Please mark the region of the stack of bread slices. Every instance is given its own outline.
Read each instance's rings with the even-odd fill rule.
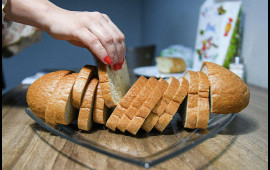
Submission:
[[[86,64],[78,74],[71,71],[65,70],[49,73],[43,76],[30,85],[27,94],[27,101],[30,108],[37,116],[44,119],[49,124],[56,125],[61,124],[66,125],[70,124],[73,120],[78,120],[78,128],[82,130],[89,131],[92,127],[94,123],[103,124],[113,131],[119,130],[123,132],[127,131],[134,135],[141,129],[149,133],[153,128],[161,132],[167,127],[177,112],[180,114],[185,128],[193,129],[197,128],[206,129],[209,121],[210,113],[223,114],[237,113],[243,110],[249,103],[250,92],[244,81],[235,74],[222,66],[208,62],[204,62],[200,71],[187,71],[183,77],[172,77],[166,80],[162,79],[139,77],[135,83],[130,87],[128,70],[126,61],[121,70],[115,71],[110,69],[109,66],[99,63],[98,68]]]

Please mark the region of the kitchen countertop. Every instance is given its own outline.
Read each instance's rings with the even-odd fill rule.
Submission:
[[[59,170],[64,169],[141,169],[141,167],[124,162],[90,150],[54,135],[42,128],[24,112],[27,106],[26,99],[27,85],[19,85],[2,95],[2,169],[55,169]],[[169,160],[150,168],[151,169],[259,169],[268,169],[268,89],[259,88],[255,86],[249,85],[251,95],[249,104],[247,108],[237,115],[231,123],[214,137],[209,139],[188,151]]]

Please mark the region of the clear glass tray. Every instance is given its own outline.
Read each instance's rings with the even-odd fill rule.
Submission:
[[[45,123],[45,121],[35,116],[29,108],[26,108],[26,113],[41,126],[52,133],[84,147],[117,159],[148,168],[174,157],[190,149],[215,135],[232,121],[236,114],[211,114],[207,130],[196,129],[192,130],[184,129],[181,119],[178,113],[176,113],[173,119],[166,129],[161,133],[153,129],[150,133],[145,132],[140,129],[135,137],[127,132],[123,134],[119,131],[114,132],[110,130],[103,125],[99,125],[95,124],[89,132],[79,130],[77,126],[77,121],[73,121],[70,125],[66,126],[65,125],[51,126]]]

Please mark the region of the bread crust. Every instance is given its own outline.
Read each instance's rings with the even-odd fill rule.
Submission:
[[[178,87],[179,89],[180,84],[179,80],[175,79],[177,78],[171,77],[171,81],[168,86],[162,97],[159,101],[155,106],[152,111],[154,113],[159,116],[162,115],[165,109],[177,91]]]
[[[117,125],[117,127],[120,131],[125,132],[126,129],[133,118],[137,112],[146,100],[153,90],[158,83],[158,80],[153,77],[150,77],[147,82],[145,86],[141,89],[139,93],[133,101],[131,105],[129,107],[125,112],[125,115],[126,117],[122,116],[122,117],[119,121]],[[130,121],[127,121],[127,117],[129,120]]]
[[[57,95],[54,95],[55,99],[54,103],[49,107],[49,105],[47,109],[52,109],[54,113],[54,116],[55,122],[60,124],[67,125],[71,123],[71,121],[75,119],[76,111],[74,107],[72,107],[70,99],[71,97],[71,92],[77,76],[78,76],[78,73],[74,73],[65,76],[59,81],[57,91]]]
[[[41,118],[45,119],[45,114],[46,106],[52,93],[57,85],[61,78],[68,74],[72,73],[72,71],[66,70],[62,70],[60,71],[53,72],[43,75],[43,76],[39,78],[29,86],[26,97],[27,101],[29,107],[35,115]]]
[[[100,84],[98,84],[96,93],[94,102],[93,111],[93,121],[96,123],[101,124],[105,124],[108,118],[108,109],[104,102],[104,99],[102,98],[102,94],[100,86]]]
[[[210,83],[210,87],[211,91],[210,90],[211,106],[211,113],[224,114],[237,113],[242,111],[242,110],[246,108],[249,103],[250,93],[249,89],[245,82],[238,76],[234,73],[227,69],[217,64],[209,62],[204,62],[201,67],[201,71],[206,73],[208,77]],[[207,69],[207,74],[203,69],[205,66]]]
[[[122,99],[112,113],[106,123],[106,126],[110,129],[114,131],[116,130],[116,125],[117,127],[118,122],[124,114],[125,112],[131,104],[134,99],[135,99],[137,95],[144,86],[148,80],[144,76],[140,76],[139,78],[133,85]]]
[[[168,82],[161,78],[151,93],[143,104],[140,108],[135,114],[135,115],[129,124],[126,130],[133,134],[134,136],[138,132],[141,127],[153,108],[163,95],[168,86]]]
[[[109,66],[99,62],[98,69],[98,74],[100,82],[101,89],[103,98],[105,103],[108,108],[112,108],[117,106],[121,100],[125,95],[129,89],[130,87],[129,83],[130,83],[129,75],[127,65],[126,60],[125,60],[121,70],[115,71],[109,68]],[[114,84],[113,77],[110,77],[110,75],[116,75],[121,78],[123,85],[121,85],[121,90],[120,87],[118,84]],[[112,95],[114,95],[112,87],[118,88],[116,91],[118,97],[117,101],[115,96]]]
[[[197,119],[196,128],[206,129],[208,124],[210,112],[209,105],[209,92],[210,84],[207,75],[200,71],[198,71],[199,77],[199,85],[198,102],[198,110]]]
[[[89,81],[92,76],[96,71],[97,70],[96,66],[88,65],[84,65],[86,66],[83,66],[78,75],[74,84],[71,96],[71,102],[72,106],[76,108],[76,109],[80,109],[81,104],[82,102],[82,98],[85,91],[85,89]]]
[[[83,97],[81,106],[79,111],[78,122],[78,128],[82,130],[89,131],[92,127],[93,124],[92,117],[93,119],[92,114],[94,99],[98,83],[99,82],[97,78],[92,78],[89,82],[87,86]]]
[[[189,88],[189,83],[185,78],[181,77],[179,77],[178,80],[180,81],[180,85],[177,91],[172,99],[167,106],[164,112],[159,118],[158,122],[156,123],[155,128],[156,129],[161,132],[167,127],[170,122],[177,111],[180,105],[183,101],[184,99],[187,95]],[[171,115],[171,117],[169,116],[167,115]]]
[[[192,129],[196,128],[197,119],[198,109],[198,101],[199,95],[198,97],[199,89],[199,73],[194,71],[187,71],[184,76],[189,82],[189,88],[186,101],[186,102],[188,102],[183,104],[187,104],[187,108],[179,107],[182,109],[180,110],[181,114],[179,115],[181,115],[184,126],[184,128],[188,128]]]

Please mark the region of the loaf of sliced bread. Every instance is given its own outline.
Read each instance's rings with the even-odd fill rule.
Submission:
[[[92,78],[89,82],[86,88],[85,92],[83,96],[82,103],[80,107],[78,119],[78,128],[82,130],[88,131],[92,128],[93,124],[93,118],[92,114],[93,109],[93,105],[96,92],[98,83],[99,82],[97,78]]]
[[[135,113],[135,115],[129,124],[126,130],[133,134],[134,135],[136,135],[139,129],[140,129],[144,122],[146,118],[147,118],[151,111],[163,95],[168,86],[168,82],[161,78],[151,93],[146,100],[142,105],[139,110]]]
[[[119,121],[117,125],[117,127],[120,131],[125,132],[126,129],[133,118],[137,112],[146,100],[153,90],[158,83],[159,81],[153,77],[150,77],[144,87],[140,90],[139,95],[138,93],[136,97],[132,102],[132,103],[129,107],[125,112]]]
[[[170,77],[167,81],[169,84],[160,100],[158,102],[152,110],[151,112],[144,122],[141,128],[147,132],[150,132],[157,122],[159,118],[164,112],[167,106],[172,99],[180,85],[180,81],[173,77]]]
[[[116,71],[109,68],[109,66],[99,62],[98,70],[98,74],[102,93],[103,98],[105,103],[107,107],[111,108],[117,106],[121,100],[125,95],[129,89],[130,87],[130,80],[127,65],[125,60],[121,70]]]
[[[198,110],[197,119],[196,128],[205,129],[207,128],[208,123],[210,114],[209,103],[209,90],[210,86],[208,78],[204,73],[199,71],[198,73],[199,75],[199,84],[198,101]]]
[[[77,114],[76,110],[71,104],[71,92],[76,79],[78,75],[78,73],[75,73],[67,75],[60,80],[57,87],[57,94],[53,97],[55,97],[55,99],[54,103],[50,103],[52,104],[45,109],[50,109],[48,110],[52,109],[54,113],[54,116],[55,122],[60,124],[67,125],[69,124],[76,118]]]
[[[181,103],[180,108],[180,113],[184,126],[184,128],[188,128],[192,129],[196,128],[197,119],[198,109],[198,101],[199,95],[198,97],[199,87],[199,76],[198,72],[191,71],[187,71],[184,76],[184,78],[188,80],[189,84],[188,94],[187,95],[183,102]]]
[[[45,114],[46,106],[51,95],[60,79],[66,75],[72,73],[72,71],[66,70],[62,70],[60,71],[53,72],[43,75],[43,76],[39,78],[29,86],[26,97],[27,101],[29,107],[35,115],[39,117],[44,119],[45,118]]]
[[[93,111],[93,121],[96,123],[101,124],[105,124],[108,118],[109,110],[107,106],[105,105],[104,100],[102,96],[101,87],[100,89],[100,84],[98,84],[96,93],[94,102]]]
[[[97,71],[96,66],[89,65],[85,65],[80,71],[74,84],[71,96],[71,102],[72,106],[76,108],[76,109],[80,109],[81,101],[82,101],[82,97],[85,91],[86,85],[87,87],[88,82],[92,76]]]
[[[185,71],[186,69],[186,65],[185,61],[181,58],[177,57],[156,57],[157,66],[159,71],[159,72],[164,73],[181,73]]]
[[[172,99],[167,106],[164,112],[159,118],[156,124],[155,125],[155,129],[156,129],[161,132],[167,127],[170,122],[177,111],[181,103],[182,103],[188,92],[189,87],[189,83],[185,78],[181,77],[178,78],[180,85],[177,91]]]
[[[139,78],[128,91],[126,94],[119,103],[110,116],[106,123],[106,126],[110,129],[114,131],[116,130],[116,126],[117,126],[119,120],[122,118],[123,114],[125,114],[126,110],[128,109],[132,102],[140,91],[145,85],[148,80],[144,76],[140,76]]]
[[[236,113],[240,112],[245,108],[246,108],[249,102],[250,94],[249,88],[248,87],[242,79],[234,73],[227,69],[217,64],[209,62],[205,62],[202,64],[201,71],[203,72],[207,75],[210,83],[210,107],[211,113],[224,114]]]

